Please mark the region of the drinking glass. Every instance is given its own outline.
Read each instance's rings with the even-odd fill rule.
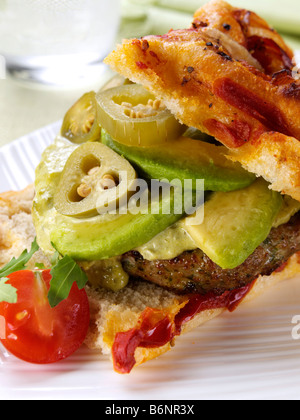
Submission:
[[[16,78],[27,81],[59,86],[65,86],[89,79],[98,70],[103,59],[109,52],[113,46],[118,29],[120,17],[120,0],[0,0],[0,51],[1,59],[5,60],[7,72]]]

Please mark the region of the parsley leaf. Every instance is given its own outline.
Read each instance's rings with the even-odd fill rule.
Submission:
[[[53,255],[51,259],[51,266],[55,266],[59,261],[59,260],[61,257],[58,251],[56,251]]]
[[[74,282],[76,282],[79,289],[83,289],[88,281],[87,275],[83,272],[77,263],[69,256],[62,257],[58,252],[55,252],[51,261],[52,268],[51,273],[52,279],[50,283],[50,289],[48,295],[48,299],[51,307],[55,307],[62,301],[68,298],[69,294]],[[15,272],[26,270],[26,265],[32,257],[39,249],[36,238],[31,247],[30,251],[24,250],[18,259],[14,258],[0,270],[0,302],[15,303],[17,302],[17,290],[7,283],[7,276]],[[42,270],[46,269],[43,264],[36,263],[35,268]]]
[[[0,302],[17,303],[17,289],[10,285],[5,283],[8,281],[7,275],[8,276],[13,273],[18,271],[22,271],[26,269],[26,265],[35,253],[38,251],[39,247],[37,243],[36,238],[33,243],[29,252],[25,249],[18,259],[14,258],[0,270]]]
[[[0,278],[5,277],[6,277],[11,274],[18,271],[22,271],[26,269],[26,265],[32,257],[39,249],[36,238],[32,244],[31,249],[29,252],[25,249],[18,259],[14,258],[6,265],[0,270]]]
[[[51,273],[52,279],[50,283],[50,289],[48,295],[48,299],[51,307],[55,307],[62,301],[68,297],[74,282],[76,282],[79,289],[83,289],[88,281],[87,275],[83,272],[77,263],[70,257],[66,255],[56,263],[56,265],[52,268]]]
[[[0,303],[2,302],[13,303],[17,303],[17,289],[15,288],[11,285],[6,283],[9,279],[4,277],[0,279]]]

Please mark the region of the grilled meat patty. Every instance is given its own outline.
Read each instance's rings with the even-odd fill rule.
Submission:
[[[157,284],[163,287],[185,293],[198,293],[205,294],[211,291],[222,293],[227,290],[232,290],[247,285],[256,279],[260,275],[269,275],[279,268],[294,254],[300,251],[300,211],[288,223],[273,229],[268,237],[243,264],[234,269],[222,269],[217,265],[205,254],[199,249],[192,251],[185,252],[176,258],[171,260],[161,260],[149,261],[144,259],[138,252],[132,251],[123,255],[122,260],[122,264],[124,269],[131,277],[146,280]]]

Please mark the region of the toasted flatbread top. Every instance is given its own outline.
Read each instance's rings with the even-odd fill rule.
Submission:
[[[252,12],[235,8],[222,1],[212,1],[196,12],[191,28],[182,30],[172,30],[166,35],[145,37],[141,39],[125,40],[107,57],[106,62],[113,69],[134,82],[141,84],[159,97],[181,122],[211,135],[228,147],[228,156],[232,159],[241,162],[245,168],[270,182],[273,189],[289,195],[300,201],[300,126],[299,122],[300,100],[300,81],[293,77],[294,71],[293,53],[277,32],[270,28],[265,21]]]

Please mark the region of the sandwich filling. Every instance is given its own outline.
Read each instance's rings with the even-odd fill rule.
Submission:
[[[60,136],[45,152],[36,173],[36,192],[33,214],[39,245],[49,257],[56,251],[63,256],[68,255],[80,264],[94,286],[107,288],[117,291],[125,287],[132,279],[149,281],[181,293],[207,294],[212,292],[219,294],[251,284],[259,275],[268,275],[277,270],[294,254],[300,250],[298,184],[298,158],[289,159],[287,153],[292,146],[299,147],[296,94],[286,94],[287,86],[299,88],[292,75],[293,55],[280,36],[255,14],[237,9],[219,0],[196,12],[191,29],[172,31],[165,35],[125,41],[106,60],[111,67],[130,79],[115,78],[98,93],[91,92],[83,96],[66,114]],[[265,158],[252,152],[268,142],[265,137],[276,144],[288,144],[285,154],[268,147]],[[278,189],[272,175],[275,169],[289,174],[282,177],[283,184]],[[245,163],[244,154],[251,156],[251,164]],[[169,196],[161,192],[167,184]],[[160,184],[154,193],[155,182]],[[185,201],[189,194],[189,206]]]
[[[135,242],[139,229],[138,225],[132,224],[133,231],[129,230],[129,241],[126,245],[125,252],[120,254],[118,244],[109,243],[110,236],[115,233],[106,228],[111,224],[117,228],[118,224],[135,221],[134,217],[126,215],[123,223],[123,215],[107,214],[100,214],[84,217],[61,214],[55,206],[55,194],[67,163],[79,146],[71,143],[63,137],[59,137],[45,152],[36,173],[36,193],[33,212],[38,241],[45,253],[50,257],[55,251],[53,244],[60,252],[60,244],[65,243],[68,250],[87,274],[90,282],[95,287],[103,287],[116,291],[126,287],[129,281],[145,280],[179,293],[207,294],[211,292],[221,295],[226,291],[234,290],[250,284],[261,275],[268,275],[280,268],[292,255],[300,250],[300,203],[287,196],[281,197],[279,193],[272,192],[264,180],[251,181],[249,186],[229,192],[215,192],[210,194],[202,206],[208,209],[200,226],[188,226],[189,217],[182,215],[168,227],[162,226],[158,232],[153,232],[143,241],[144,231],[139,242]],[[82,248],[88,244],[90,255],[102,249],[102,238],[95,235],[96,240],[93,245],[93,236],[99,227],[106,236],[105,258],[86,258],[87,252],[82,259]],[[252,247],[245,248],[245,242],[250,242],[255,237]],[[91,179],[97,183],[97,172],[93,171]],[[236,231],[241,238],[241,245],[237,245]],[[256,212],[259,216],[259,225],[255,219]],[[213,216],[213,225],[207,223]],[[208,248],[210,256],[203,250]],[[226,211],[226,206],[230,207],[231,211]],[[264,213],[269,215],[264,221]],[[231,268],[226,267],[230,260]],[[222,240],[226,245],[220,247]],[[122,241],[122,235],[116,239]],[[218,264],[218,257],[223,264]],[[255,201],[249,200],[253,196]],[[241,169],[237,168],[238,175]],[[262,219],[265,225],[261,226]]]

